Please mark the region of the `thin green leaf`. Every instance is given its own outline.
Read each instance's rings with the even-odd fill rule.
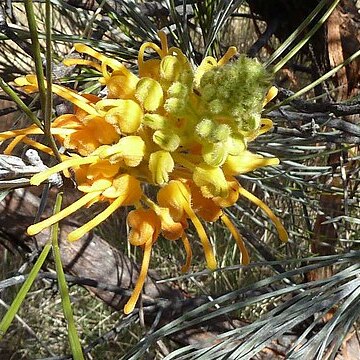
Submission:
[[[12,322],[19,309],[31,287],[33,283],[36,279],[39,272],[44,263],[51,248],[51,244],[49,243],[44,246],[42,251],[32,269],[29,275],[19,291],[16,296],[10,307],[6,313],[0,324],[0,339],[2,338],[8,329]]]
[[[330,5],[328,9],[324,14],[316,23],[307,34],[302,37],[301,41],[293,47],[289,53],[273,67],[272,71],[275,73],[281,69],[291,58],[299,52],[299,51],[308,41],[319,29],[324,23],[326,20],[331,14],[340,1],[341,0],[334,0],[332,4]],[[322,3],[326,3],[329,1],[327,0],[323,0]]]
[[[74,319],[67,285],[62,265],[61,258],[60,249],[58,243],[58,233],[59,227],[58,223],[53,225],[51,234],[53,254],[55,262],[56,270],[61,298],[62,302],[63,312],[68,325],[68,333],[70,345],[73,357],[74,360],[83,360],[84,358],[82,350]],[[55,213],[59,212],[61,207],[62,198],[62,194],[58,194],[56,200],[55,209]]]
[[[29,108],[11,88],[0,76],[0,86],[4,92],[10,96],[11,98],[17,105],[28,117],[31,121],[41,129],[43,129],[43,125],[40,121]]]

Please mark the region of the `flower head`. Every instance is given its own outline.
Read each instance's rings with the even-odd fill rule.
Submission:
[[[51,217],[29,227],[28,234],[34,235],[84,206],[88,207],[97,202],[108,202],[108,207],[88,222],[68,235],[70,242],[79,239],[122,206],[132,207],[127,219],[130,230],[128,239],[131,245],[143,248],[143,261],[137,284],[124,310],[127,314],[133,310],[143,287],[150,261],[151,249],[159,236],[171,241],[181,239],[186,252],[186,261],[182,271],[188,271],[193,253],[186,232],[189,223],[193,224],[200,239],[209,270],[217,267],[214,251],[202,223],[221,221],[229,230],[239,247],[244,265],[250,260],[244,243],[236,227],[222,209],[234,205],[240,194],[262,208],[276,226],[281,240],[287,241],[287,234],[280,222],[264,203],[240,186],[235,176],[263,166],[279,164],[278,158],[264,158],[247,150],[248,143],[271,128],[272,121],[261,118],[262,107],[276,95],[276,89],[270,87],[271,78],[260,63],[242,56],[232,62],[228,62],[237,52],[232,46],[219,61],[207,56],[195,70],[180,49],[168,46],[165,33],[160,32],[161,47],[148,41],[141,46],[138,56],[138,75],[134,74],[121,63],[102,54],[83,44],[76,44],[75,49],[91,59],[65,59],[65,65],[90,66],[101,72],[100,83],[108,89],[105,98],[82,94],[59,85],[52,85],[53,92],[74,104],[74,113],[59,116],[52,123],[52,133],[66,152],[61,163],[34,176],[30,184],[38,185],[54,173],[62,171],[68,176],[68,169],[72,169],[78,188],[83,194],[81,198]],[[15,138],[7,149],[9,153],[21,140],[51,154],[51,150],[29,138],[33,134],[41,134],[42,130],[34,126],[28,128],[0,133],[0,140]],[[30,93],[38,90],[36,76],[30,75],[16,80],[16,84]],[[148,184],[157,189],[157,195],[152,199],[143,192],[143,184]],[[157,54],[155,58],[145,60],[145,53],[149,48]]]

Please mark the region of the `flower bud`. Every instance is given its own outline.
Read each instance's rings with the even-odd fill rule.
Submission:
[[[177,134],[169,132],[170,131],[157,130],[153,135],[153,141],[158,145],[164,150],[172,152],[176,150],[179,147],[180,143],[180,138]]]
[[[172,55],[167,55],[161,60],[160,67],[160,74],[161,78],[165,80],[170,82],[174,82],[178,80],[179,75],[182,69],[181,63],[177,57]]]
[[[143,114],[142,110],[138,103],[132,100],[120,100],[116,107],[113,108],[108,111],[105,116],[105,120],[113,125],[117,125],[122,133],[129,134],[136,132],[140,126]]]
[[[135,96],[143,106],[146,111],[154,111],[158,109],[163,103],[163,91],[161,86],[156,80],[149,78],[144,77],[137,84],[136,89]]]
[[[174,162],[169,152],[161,150],[151,154],[149,160],[149,169],[152,174],[154,184],[163,185],[169,181],[169,173],[173,171],[174,166]]]

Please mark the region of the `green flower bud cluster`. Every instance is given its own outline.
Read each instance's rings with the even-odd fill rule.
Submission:
[[[264,94],[271,84],[271,78],[262,65],[254,60],[241,55],[237,61],[218,67],[209,70],[202,76],[198,90],[200,92],[202,102],[206,103],[208,111],[214,116],[223,116],[233,118],[234,122],[230,127],[235,127],[236,131],[243,132],[254,131],[260,126],[260,116]]]
[[[262,65],[255,60],[241,56],[237,61],[221,66],[213,66],[202,75],[200,83],[195,81],[196,76],[186,58],[181,53],[174,55],[167,55],[161,60],[159,70],[159,77],[157,81],[152,79],[142,79],[138,85],[136,94],[148,111],[143,117],[142,124],[152,129],[152,140],[160,149],[171,153],[180,149],[184,151],[196,144],[201,145],[201,155],[205,164],[209,166],[218,167],[223,165],[229,155],[237,156],[246,149],[246,138],[260,127],[260,117],[264,95],[270,84],[270,77]],[[159,109],[161,113],[154,113],[154,109]],[[152,96],[147,94],[147,90],[151,90]],[[159,107],[163,101],[163,110]]]

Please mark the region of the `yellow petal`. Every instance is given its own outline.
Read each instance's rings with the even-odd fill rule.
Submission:
[[[246,150],[239,155],[235,156],[229,155],[228,156],[223,166],[223,170],[225,174],[230,175],[238,175],[252,171],[260,167],[269,166],[274,166],[279,164],[279,158],[265,158],[260,155],[252,153]]]
[[[117,144],[107,147],[99,153],[101,159],[109,158],[110,162],[115,162],[123,160],[127,166],[131,167],[135,167],[139,165],[143,158],[145,153],[145,143],[143,139],[139,136],[128,136],[121,138]]]
[[[105,120],[110,123],[118,126],[121,132],[127,134],[136,132],[140,126],[143,115],[142,109],[135,101],[131,100],[118,100],[116,106],[108,111],[105,116]]]
[[[84,192],[103,191],[108,188],[112,185],[112,181],[108,179],[99,179],[91,183],[77,186],[78,190]]]
[[[122,174],[113,179],[112,186],[103,191],[102,195],[107,198],[111,199],[122,198],[122,206],[132,205],[138,202],[142,196],[142,192],[139,180],[132,176],[128,174]]]
[[[184,206],[191,201],[190,192],[186,185],[177,180],[173,180],[159,190],[157,194],[157,201],[160,206],[165,208],[169,208],[171,216],[175,221],[179,221],[183,218],[184,214]]]
[[[274,86],[272,86],[268,91],[268,92],[263,102],[263,107],[268,103],[274,98],[276,97],[278,93],[278,89]]]
[[[213,196],[226,197],[228,196],[228,184],[224,175],[223,171],[219,168],[210,166],[206,164],[199,164],[195,169],[193,173],[193,180],[195,184],[201,188],[204,196],[209,197]]]
[[[169,173],[173,171],[174,166],[174,162],[169,152],[161,150],[151,154],[149,160],[149,169],[152,174],[153,181],[155,184],[162,185],[169,181]]]
[[[189,188],[179,180],[172,180],[165,186],[158,191],[157,197],[159,205],[163,207],[168,207],[173,218],[177,221],[181,220],[185,214],[190,218],[198,234],[203,247],[208,269],[214,270],[217,266],[212,247],[207,236],[204,228],[191,207],[191,196]]]
[[[136,89],[136,86],[139,80],[134,74],[130,74],[133,76],[125,75],[122,73],[114,72],[106,82],[108,93],[108,99],[129,99],[133,97]]]
[[[177,81],[179,76],[182,69],[182,65],[177,57],[171,55],[167,55],[161,60],[160,67],[160,76],[165,80],[170,82],[174,82]]]
[[[151,209],[137,209],[130,212],[127,217],[127,224],[131,229],[129,233],[128,240],[132,245],[137,246],[143,245],[149,241],[154,242],[157,238],[159,234],[161,226],[161,222],[157,214]]]
[[[171,216],[168,208],[159,208],[158,216],[160,217],[161,221],[161,231],[163,236],[168,240],[176,240],[180,238],[184,233],[184,227],[182,223],[180,222],[175,222]]]

